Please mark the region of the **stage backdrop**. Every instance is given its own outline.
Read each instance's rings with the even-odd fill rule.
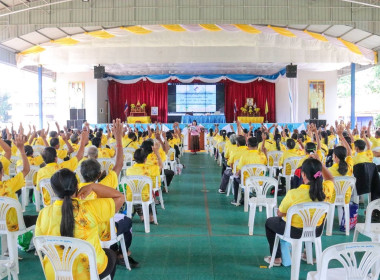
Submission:
[[[124,109],[126,99],[129,105],[136,104],[139,99],[141,104],[147,104],[147,112],[149,115],[151,106],[158,106],[159,110],[158,121],[163,123],[167,123],[167,101],[168,91],[167,86],[168,82],[164,83],[156,83],[141,80],[133,84],[123,84],[113,81],[109,81],[108,93],[111,115],[111,119],[120,118],[125,120]],[[235,100],[237,101],[238,115],[240,114],[240,107],[244,106],[247,98],[254,98],[254,101],[261,110],[261,115],[265,117],[265,109],[266,99],[268,102],[268,122],[276,122],[275,109],[275,84],[261,80],[248,83],[239,83],[227,80],[219,82],[225,84],[225,111],[226,121],[229,123],[234,121],[233,105]],[[194,83],[203,83],[198,81],[194,81]],[[177,81],[169,81],[172,83]]]
[[[111,120],[118,118],[125,120],[124,107],[126,100],[129,106],[128,116],[130,111],[130,104],[136,104],[139,100],[141,104],[146,103],[146,112],[150,116],[151,108],[157,106],[159,110],[157,118],[158,122],[167,123],[167,109],[168,105],[167,102],[168,94],[167,83],[155,83],[142,80],[133,84],[123,84],[113,81],[109,81],[108,92],[109,102],[110,106]]]

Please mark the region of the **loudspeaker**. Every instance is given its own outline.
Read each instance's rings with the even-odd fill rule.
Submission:
[[[296,78],[297,76],[297,65],[293,65],[291,64],[286,66],[286,77],[289,78]]]
[[[81,119],[77,120],[75,120],[75,128],[79,130],[83,129],[82,128],[82,126],[85,120]]]
[[[100,65],[98,66],[94,66],[94,79],[100,79],[104,78],[105,74],[105,67]]]
[[[311,124],[315,124],[317,128],[322,127],[326,127],[326,125],[327,121],[325,120],[315,120],[311,119],[306,121]]]
[[[311,108],[310,111],[310,119],[315,120],[319,119],[318,118],[318,108]]]
[[[77,120],[78,118],[78,109],[70,109],[70,120]]]
[[[67,120],[67,127],[68,129],[75,128],[75,120]]]
[[[78,109],[78,118],[76,119],[81,120],[85,120],[86,118],[86,109]]]

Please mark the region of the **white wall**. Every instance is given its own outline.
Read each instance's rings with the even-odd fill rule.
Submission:
[[[298,103],[298,121],[303,122],[310,117],[308,107],[308,80],[325,80],[325,91],[326,95],[325,104],[325,114],[319,116],[319,119],[324,119],[331,124],[338,118],[337,101],[337,84],[338,78],[337,71],[321,72],[315,72],[299,70],[297,74],[299,98]],[[286,78],[281,78],[276,84],[276,122],[290,122],[290,107],[288,93],[288,84]]]
[[[89,123],[98,123],[98,106],[97,89],[98,85],[97,81],[93,77],[93,72],[86,72],[84,73],[57,73],[57,103],[60,104],[60,113],[57,118],[58,123],[66,123],[66,121],[70,119],[69,103],[68,94],[68,90],[69,82],[78,82],[85,81],[85,100],[86,118]]]

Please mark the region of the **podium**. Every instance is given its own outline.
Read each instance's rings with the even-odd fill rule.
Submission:
[[[200,150],[205,150],[205,145],[204,130],[202,130],[199,137],[199,146]],[[191,134],[192,133],[188,133],[188,148],[189,150],[191,146],[192,148]]]

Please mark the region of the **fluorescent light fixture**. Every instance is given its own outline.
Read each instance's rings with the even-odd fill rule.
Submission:
[[[378,8],[380,8],[380,5],[377,5],[369,3],[359,1],[351,0],[342,0],[342,1],[356,4],[368,6]]]

